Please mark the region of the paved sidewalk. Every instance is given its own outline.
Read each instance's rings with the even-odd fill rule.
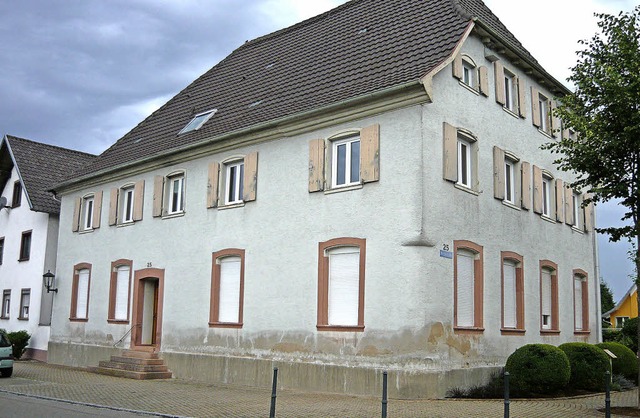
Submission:
[[[94,374],[77,369],[29,361],[16,363],[13,377],[0,380],[0,391],[5,392],[73,401],[77,403],[98,405],[172,416],[205,417],[265,417],[269,415],[271,390],[197,383],[174,379],[150,381],[139,381]],[[284,390],[278,391],[276,417],[379,417],[381,413],[381,399]],[[389,400],[388,413],[389,418],[402,417],[503,417],[503,404],[501,400],[425,400],[413,401]],[[512,400],[511,418],[528,417],[601,417],[605,415],[596,409],[604,407],[604,395],[544,400]],[[612,406],[631,406],[636,404],[637,391],[612,393]]]

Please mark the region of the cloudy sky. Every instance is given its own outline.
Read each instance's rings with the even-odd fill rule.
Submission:
[[[340,0],[28,0],[16,1],[0,0],[0,132],[94,153],[100,153],[170,98],[244,42],[318,14],[344,2]],[[597,30],[594,12],[616,13],[631,10],[635,3],[631,0],[539,0],[535,1],[485,0],[485,2],[547,70],[559,80],[565,81],[576,58],[574,52],[579,49],[578,40],[590,38]],[[628,244],[609,244],[603,237],[600,241],[601,274],[614,290],[616,299],[622,297],[630,285],[631,264],[627,259]],[[598,223],[602,226],[617,222],[621,212],[614,204],[598,206]]]

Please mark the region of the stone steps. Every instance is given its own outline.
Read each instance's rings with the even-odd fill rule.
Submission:
[[[126,350],[120,355],[111,356],[111,360],[107,361],[100,361],[97,367],[89,367],[89,371],[100,374],[140,380],[153,379],[168,379],[172,378],[172,372],[168,370],[163,359],[159,358],[158,353],[128,350]]]

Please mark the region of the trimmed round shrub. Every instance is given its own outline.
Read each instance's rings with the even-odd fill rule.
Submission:
[[[517,396],[552,395],[563,389],[570,380],[571,372],[569,360],[563,351],[556,347],[548,344],[528,344],[519,348],[510,355],[506,363],[505,369],[510,375],[510,384],[512,393]]]
[[[614,342],[603,342],[596,345],[601,348],[610,350],[617,358],[612,360],[613,371],[611,372],[615,375],[622,375],[627,379],[636,382],[638,377],[638,359],[631,349],[620,343]]]
[[[13,347],[13,355],[16,359],[20,359],[26,350],[31,336],[26,330],[22,330],[14,332],[8,333],[7,336]]]
[[[605,388],[605,373],[610,370],[609,356],[600,348],[591,344],[580,342],[573,342],[560,345],[559,347],[568,357],[571,367],[571,377],[569,383],[570,387],[575,390],[598,391],[603,391]]]

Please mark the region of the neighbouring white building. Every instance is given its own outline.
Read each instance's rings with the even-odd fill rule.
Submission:
[[[525,343],[597,342],[599,335],[599,293],[592,207],[580,205],[583,197],[568,186],[575,178],[553,166],[554,156],[539,147],[560,135],[572,135],[550,114],[556,98],[570,91],[546,72],[481,0],[353,0],[328,12],[272,34],[247,42],[157,110],[71,179],[54,187],[62,201],[56,274],[60,291],[55,300],[49,354],[50,362],[90,367],[123,349],[159,352],[176,377],[216,382],[268,386],[273,365],[280,366],[280,386],[359,394],[378,394],[382,370],[390,371],[390,397],[442,397],[449,387],[478,383],[503,364],[509,354]]]
[[[46,361],[51,319],[52,302],[56,292],[47,292],[43,282],[43,274],[55,270],[60,203],[47,189],[62,180],[72,172],[96,156],[7,135],[0,140],[0,188],[2,195],[0,214],[0,289],[2,296],[0,319],[0,327],[10,332],[25,330],[32,335],[25,357]]]

